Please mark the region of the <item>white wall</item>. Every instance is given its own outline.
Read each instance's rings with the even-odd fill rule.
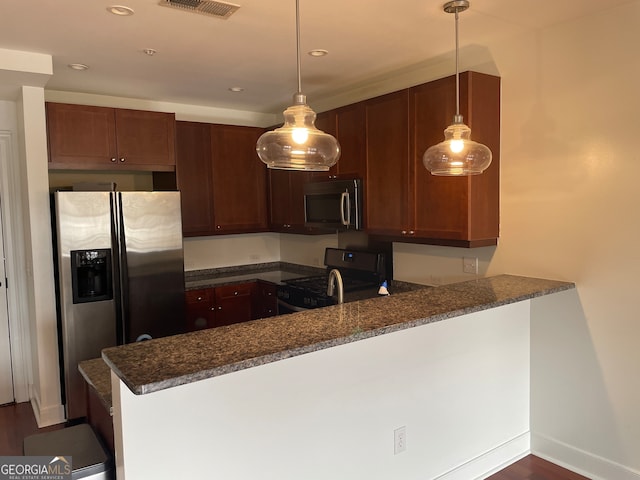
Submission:
[[[271,233],[264,234],[236,235],[229,235],[206,237],[184,238],[185,271],[241,265],[281,261],[310,266],[323,266],[325,248],[338,246],[337,234],[308,236]]]
[[[185,271],[261,263],[275,262],[280,260],[280,247],[279,234],[273,233],[266,233],[262,234],[227,235],[208,237],[184,238],[184,253]]]
[[[280,240],[280,253],[282,261],[287,262],[311,266],[315,266],[324,267],[324,256],[325,248],[331,247],[338,248],[338,239],[337,234],[323,235],[315,235],[307,236],[283,234]]]
[[[57,321],[55,303],[51,225],[49,202],[48,167],[47,145],[44,110],[44,90],[39,87],[23,86],[18,104],[18,136],[20,140],[20,155],[24,163],[22,183],[23,200],[25,219],[25,237],[27,290],[27,298],[29,309],[28,323],[30,327],[33,387],[31,397],[38,426],[44,426],[59,423],[65,419],[61,403],[58,358]]]
[[[146,478],[163,479],[187,478],[196,479],[223,478],[227,480],[268,479],[288,480],[413,479],[470,480],[526,453],[529,447],[529,300],[356,342],[145,395],[135,396],[112,374],[117,471],[119,480]],[[394,456],[394,429],[406,427],[406,451]]]
[[[545,370],[546,385],[558,384],[554,400],[535,412],[538,434],[548,436],[556,448],[543,452],[552,459],[586,468],[599,457],[616,473],[619,464],[635,479],[640,478],[640,403],[638,289],[640,262],[634,242],[640,235],[640,211],[637,207],[637,180],[640,174],[640,157],[634,142],[638,136],[638,121],[640,64],[631,46],[640,45],[640,2],[632,1],[623,6],[531,34],[496,39],[490,49],[502,80],[501,239],[486,268],[487,274],[508,273],[576,281],[583,314],[578,318],[568,318],[559,343],[554,341],[556,363]],[[411,277],[418,269],[435,276],[450,252],[443,248],[441,260],[435,247],[396,247],[400,254],[395,266],[396,278]],[[535,342],[552,342],[552,335],[533,338]],[[624,478],[610,474],[607,479]],[[576,359],[586,360],[576,366]]]

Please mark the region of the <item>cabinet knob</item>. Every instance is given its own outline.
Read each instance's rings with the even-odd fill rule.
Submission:
[[[401,233],[402,235],[406,235],[407,233],[407,231],[406,230],[402,230]]]
[[[414,235],[415,232],[412,230],[410,230],[409,233],[409,235]]]
[[[113,157],[109,160],[113,163],[117,162],[116,161],[116,158],[114,157]]]
[[[210,310],[213,311],[215,310],[215,307],[210,307]]]
[[[216,228],[217,229],[221,229],[221,225],[217,225]]]
[[[236,296],[240,293],[238,291],[234,291],[234,295]]]
[[[120,157],[120,162],[123,163],[126,161],[124,157],[122,157],[121,159]]]
[[[199,296],[197,297],[197,301],[202,301],[203,299],[203,297]]]

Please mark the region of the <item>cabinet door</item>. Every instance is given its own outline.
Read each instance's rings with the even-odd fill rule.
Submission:
[[[272,230],[287,233],[315,233],[310,229],[305,228],[304,223],[305,218],[304,213],[304,184],[310,181],[318,179],[317,172],[304,172],[280,170],[271,169],[269,173],[270,185],[269,192],[270,222]]]
[[[275,231],[286,231],[290,228],[291,216],[290,208],[291,204],[291,194],[289,181],[290,179],[290,172],[283,170],[269,169],[269,204],[270,228]]]
[[[210,125],[205,123],[187,122],[176,122],[176,149],[177,153],[176,178],[178,188],[181,192],[183,232],[185,236],[210,235],[214,230],[213,196]]]
[[[424,84],[410,89],[412,132],[412,154],[415,170],[416,205],[413,221],[417,237],[428,238],[476,241],[498,238],[499,188],[498,184],[499,162],[499,126],[500,82],[498,77],[465,71],[460,78],[461,110],[465,123],[471,127],[473,140],[486,144],[493,151],[492,165],[481,175],[461,177],[444,177],[431,175],[422,165],[422,156],[427,148],[444,140],[443,130],[452,122],[455,111],[455,77],[449,77]]]
[[[110,108],[54,103],[46,103],[46,113],[50,168],[81,168],[90,165],[108,165],[115,164],[117,155],[114,113],[114,109]]]
[[[266,167],[259,159],[256,153],[255,145],[262,132],[259,128],[218,125],[211,125],[211,143],[213,174],[213,199],[216,233],[232,233],[265,231],[268,225],[267,206],[267,182]]]
[[[366,156],[364,147],[366,135],[365,102],[360,102],[317,114],[316,127],[332,135],[338,140],[341,150],[341,154],[337,163],[327,172],[316,173],[313,178],[364,178],[366,171]]]
[[[265,318],[277,315],[277,289],[276,285],[268,282],[258,281],[255,288],[253,295],[252,318],[254,319]]]
[[[120,109],[116,109],[115,114],[118,162],[133,165],[175,166],[175,115],[167,113]]]
[[[200,289],[185,292],[185,331],[194,331],[207,328],[211,328],[215,326],[214,295],[214,290],[211,288],[207,289]]]
[[[216,287],[215,292],[216,318],[215,317],[216,326],[221,326],[248,321],[252,319],[252,294],[255,286],[255,282],[249,283]]]
[[[409,202],[410,188],[408,122],[408,90],[404,90],[372,99],[365,103],[367,176],[364,188],[365,196],[365,227],[368,232],[373,233],[395,235],[409,235],[408,220],[411,216],[409,211],[413,204]]]
[[[316,115],[315,127],[332,136],[337,139],[336,128],[336,111],[331,109],[330,111],[322,112]],[[336,178],[338,174],[338,168],[343,155],[341,155],[336,164],[330,168],[330,170],[326,172],[315,172],[312,177],[319,179],[327,179]],[[338,141],[340,143],[339,138]]]
[[[341,147],[341,156],[337,164],[337,172],[339,177],[360,178],[364,178],[366,171],[366,151],[363,147],[366,143],[366,128],[365,105],[363,101],[358,103],[342,107],[336,110],[336,135]]]

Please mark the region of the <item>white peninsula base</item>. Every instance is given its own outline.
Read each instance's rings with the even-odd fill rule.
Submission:
[[[484,477],[529,452],[530,370],[530,303],[545,301],[545,297],[509,304],[342,345],[144,395],[134,395],[112,371],[117,480],[157,479],[291,480],[416,479],[466,480]],[[394,430],[406,426],[406,451],[394,455]]]

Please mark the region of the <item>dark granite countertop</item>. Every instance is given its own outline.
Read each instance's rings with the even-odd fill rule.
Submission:
[[[273,262],[253,265],[245,265],[234,267],[227,267],[204,270],[191,271],[185,272],[185,290],[187,291],[196,289],[250,282],[260,280],[278,284],[291,279],[315,275],[321,275],[327,272],[325,268],[304,266],[283,262]]]
[[[404,293],[285,315],[105,349],[101,354],[107,364],[135,394],[145,394],[213,377],[360,340],[503,305],[575,288],[574,283],[508,275],[490,277],[432,288],[425,288]]]
[[[88,385],[96,391],[103,404],[112,415],[111,375],[111,370],[102,358],[97,358],[80,362],[78,368]]]

